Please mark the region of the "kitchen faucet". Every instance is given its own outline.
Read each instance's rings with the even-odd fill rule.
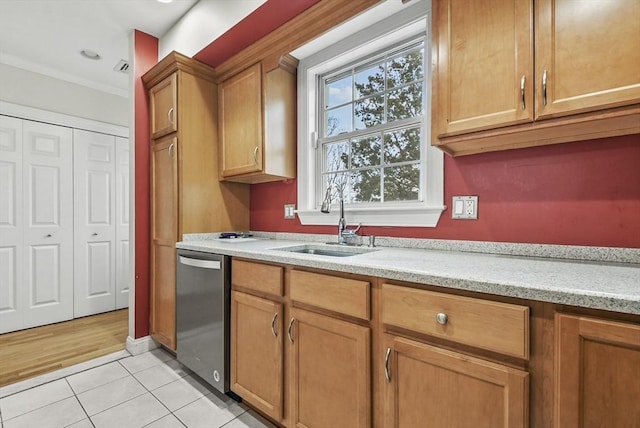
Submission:
[[[339,207],[340,205],[340,215],[338,225],[338,244],[343,245],[348,245],[347,239],[357,236],[357,233],[361,226],[361,222],[355,229],[348,229],[346,223],[344,212],[344,199],[342,190],[338,189],[340,196]],[[321,213],[330,213],[331,201],[331,191],[333,186],[331,184],[327,189],[321,208]]]

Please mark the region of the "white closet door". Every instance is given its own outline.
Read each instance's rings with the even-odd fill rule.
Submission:
[[[116,309],[126,308],[129,304],[129,294],[131,278],[130,271],[130,256],[129,235],[130,225],[129,212],[130,202],[129,198],[130,192],[130,157],[129,139],[120,137],[116,137],[116,238],[115,242],[116,248]]]
[[[5,116],[0,116],[0,333],[23,329],[23,270],[23,222],[22,187],[22,120]]]
[[[25,277],[22,286],[26,288],[26,306],[24,310],[24,328],[71,319],[73,315],[73,210],[72,131],[68,128],[24,120],[23,125],[24,237]]]
[[[115,309],[115,160],[115,136],[80,130],[74,130],[74,218],[75,225],[74,266],[75,280],[74,317],[79,317]]]

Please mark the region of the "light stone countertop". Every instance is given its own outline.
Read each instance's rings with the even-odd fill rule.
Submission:
[[[520,246],[508,247],[501,246],[500,250],[508,250],[507,254],[491,253],[491,248],[487,247],[488,253],[472,252],[462,243],[458,246],[466,251],[419,248],[406,248],[379,246],[372,251],[347,257],[337,257],[295,253],[279,250],[277,248],[312,244],[316,247],[321,242],[326,242],[327,235],[308,235],[307,239],[285,234],[276,235],[267,233],[257,233],[253,238],[239,239],[216,239],[218,234],[205,234],[186,236],[185,241],[177,243],[177,248],[187,249],[297,266],[358,274],[469,291],[634,314],[640,314],[640,263],[635,262],[639,253],[635,249],[612,251],[608,248],[600,249],[604,260],[624,260],[625,263],[598,260],[599,254],[591,258],[597,261],[550,257],[559,254],[582,254],[574,248],[550,246],[532,253],[544,256],[531,257],[531,248],[524,245],[526,256],[510,254],[521,253]],[[329,249],[349,251],[350,247],[323,244]],[[366,247],[354,247],[361,250],[372,250]]]

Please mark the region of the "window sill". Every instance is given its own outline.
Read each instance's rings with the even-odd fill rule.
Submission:
[[[422,206],[420,207],[385,209],[378,208],[358,209],[345,210],[345,218],[348,225],[356,225],[360,223],[364,226],[389,226],[412,227],[436,227],[439,219],[446,206],[436,206],[428,207]],[[298,210],[297,213],[302,225],[338,225],[339,213],[337,210],[327,214],[323,213],[318,210]]]

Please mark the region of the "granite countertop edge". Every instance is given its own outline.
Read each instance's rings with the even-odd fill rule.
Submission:
[[[413,245],[408,247],[376,247],[374,251],[349,257],[333,257],[294,253],[283,251],[277,248],[313,243],[326,242],[326,235],[307,236],[300,239],[277,239],[283,237],[270,234],[259,234],[251,239],[230,241],[217,239],[218,234],[196,234],[185,236],[185,241],[177,243],[177,248],[221,254],[260,261],[378,277],[396,281],[407,282],[516,298],[640,315],[640,264],[626,262],[635,259],[635,253],[633,249],[621,258],[618,253],[604,248],[605,260],[591,260],[552,258],[534,252],[535,256],[512,255],[512,251],[503,254],[490,251],[486,253],[424,248]],[[613,253],[615,262],[607,261]],[[570,249],[568,254],[576,254]]]

